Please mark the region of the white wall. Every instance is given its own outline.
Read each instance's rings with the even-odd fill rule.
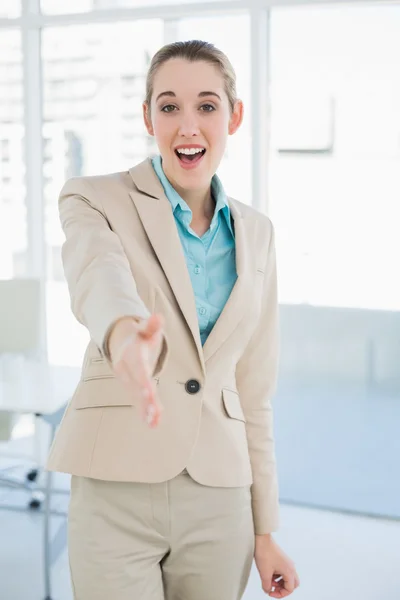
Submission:
[[[400,312],[318,307],[303,305],[281,305],[281,348],[280,383],[291,383],[335,385],[348,385],[380,392],[400,392]]]

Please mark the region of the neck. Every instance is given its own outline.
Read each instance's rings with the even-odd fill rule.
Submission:
[[[178,186],[174,186],[176,190],[184,201],[187,203],[192,212],[193,219],[200,219],[205,217],[211,219],[214,213],[215,207],[215,203],[212,197],[211,186],[205,190],[187,190],[183,189]]]
[[[204,219],[212,219],[215,209],[215,203],[212,196],[211,185],[211,181],[207,188],[192,190],[185,189],[180,186],[164,171],[165,174],[171,184],[180,196],[187,204],[192,212],[193,220]]]

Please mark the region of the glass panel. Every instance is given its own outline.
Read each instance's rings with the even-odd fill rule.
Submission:
[[[41,0],[41,4],[42,12],[50,14],[79,13],[95,10],[100,10],[122,8],[128,8],[149,6],[181,4],[181,0],[71,0],[67,3],[60,2],[60,0]],[[198,3],[198,0],[185,0],[185,3]]]
[[[228,56],[236,72],[238,96],[243,100],[245,108],[244,121],[238,132],[229,138],[226,153],[218,172],[223,182],[227,193],[247,204],[251,204],[251,127],[249,115],[250,111],[251,90],[250,45],[250,20],[247,14],[206,18],[184,19],[178,22],[177,40],[202,39],[213,43]],[[240,45],[236,42],[240,38]]]
[[[25,174],[23,137],[24,136],[22,94],[23,96],[22,74],[21,37],[19,31],[2,31],[0,38],[0,278],[4,279],[26,275],[27,238],[25,192],[24,178]]]
[[[400,287],[395,276],[400,248],[398,225],[400,186],[398,171],[400,152],[400,5],[341,9],[319,8],[273,10],[272,17],[271,59],[272,79],[272,152],[270,168],[271,215],[276,225],[280,260],[280,296],[282,302],[395,310],[400,310]]]
[[[399,518],[398,485],[394,478],[400,449],[398,429],[400,414],[399,342],[400,294],[398,267],[400,251],[399,221],[400,97],[400,5],[379,5],[273,10],[271,49],[272,87],[272,153],[270,165],[270,211],[277,233],[282,329],[280,369],[276,415],[281,498],[306,505]]]
[[[79,365],[88,335],[70,313],[68,294],[61,263],[60,250],[64,237],[59,224],[57,198],[64,181],[71,176],[91,175],[124,170],[139,162],[155,150],[153,139],[146,135],[142,117],[142,103],[145,92],[145,76],[150,59],[163,43],[163,22],[156,20],[125,23],[101,24],[46,29],[43,33],[44,103],[44,164],[46,219],[46,237],[48,252],[48,332],[49,354],[51,362],[60,364]]]
[[[21,12],[21,4],[20,0],[0,0],[0,18],[16,18],[20,16]]]

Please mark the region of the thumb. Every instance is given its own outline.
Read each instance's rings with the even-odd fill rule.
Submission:
[[[272,569],[269,573],[268,570],[264,575],[263,573],[262,584],[263,589],[266,593],[270,593],[272,590],[273,585],[274,587],[273,575],[273,571]]]
[[[163,324],[163,317],[158,314],[152,314],[147,320],[142,323],[138,330],[138,334],[144,339],[148,340],[154,336],[155,334],[159,333],[162,328]]]

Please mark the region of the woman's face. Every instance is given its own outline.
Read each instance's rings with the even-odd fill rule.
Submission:
[[[171,59],[160,67],[154,78],[153,93],[150,110],[144,103],[144,116],[147,129],[150,135],[154,135],[163,161],[164,172],[176,189],[191,190],[206,190],[221,161],[226,145],[228,135],[233,134],[241,124],[243,113],[242,103],[238,100],[232,113],[227,96],[224,87],[224,80],[217,67],[203,61],[190,62],[184,59]]]

